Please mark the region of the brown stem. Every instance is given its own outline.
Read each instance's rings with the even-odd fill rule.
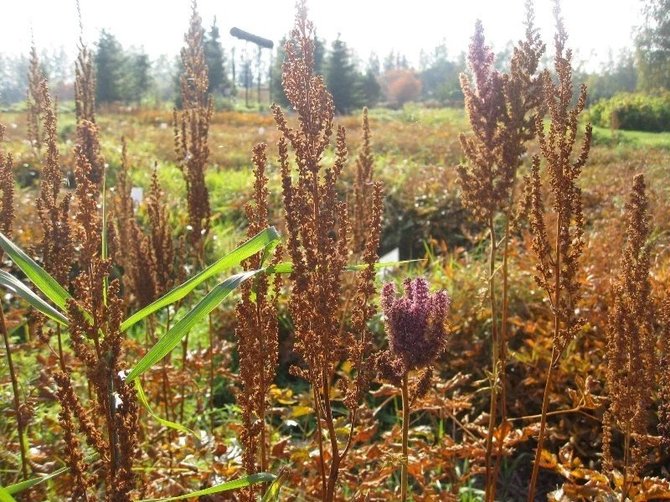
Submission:
[[[528,501],[532,502],[534,499],[544,437],[546,426],[547,412],[552,371],[554,366],[559,356],[556,352],[556,343],[559,339],[561,318],[560,314],[561,286],[561,238],[562,214],[559,209],[556,220],[555,235],[554,291],[554,300],[553,304],[554,320],[554,329],[551,359],[546,379],[542,406],[540,428],[538,439],[538,444],[534,461],[528,495]],[[550,298],[551,300],[551,292],[548,292]]]
[[[544,440],[547,418],[547,413],[549,398],[551,379],[553,367],[554,352],[552,349],[552,362],[549,367],[547,374],[544,391],[539,434],[537,448],[534,461],[528,496],[528,501],[533,502],[534,500],[541,456]]]
[[[340,458],[336,432],[332,412],[332,408],[330,398],[330,380],[327,370],[323,368],[322,375],[323,400],[325,419],[329,433],[331,445],[331,456],[332,460],[330,466],[326,496],[326,500],[330,502],[334,500],[337,479],[339,472]]]
[[[628,472],[630,460],[630,448],[631,432],[630,421],[628,421],[626,428],[625,440],[624,445],[624,462],[623,477],[621,497],[621,502],[625,502],[628,489]]]
[[[316,416],[316,428],[319,451],[319,467],[322,484],[322,495],[325,496],[327,486],[323,453],[324,453],[322,432],[321,429],[321,414],[318,393],[316,386],[312,385],[314,404],[314,408]]]
[[[21,462],[21,467],[22,475],[24,480],[28,480],[28,467],[26,447],[24,439],[25,435],[24,426],[21,416],[18,383],[11,355],[11,350],[8,332],[6,326],[3,309],[0,306],[0,330],[3,336],[13,394],[13,401],[15,413],[17,421],[17,427],[19,438],[19,442]]]
[[[509,243],[510,235],[510,217],[507,213],[503,251],[502,280],[503,281],[502,292],[502,306],[501,329],[499,340],[499,352],[498,356],[500,361],[500,385],[501,423],[503,427],[499,438],[493,473],[493,479],[497,481],[501,463],[503,450],[505,430],[504,425],[507,420],[507,394],[506,359],[508,331],[509,303],[508,276]],[[494,482],[491,487],[490,496],[491,501],[495,501],[497,482]]]
[[[408,490],[408,437],[409,424],[410,408],[408,386],[408,376],[406,372],[402,379],[402,385],[401,389],[402,395],[402,442],[401,487],[401,501],[404,502],[407,500]]]
[[[497,326],[497,309],[495,293],[495,281],[494,277],[495,271],[496,251],[497,247],[493,217],[492,214],[489,218],[490,245],[489,266],[489,297],[491,312],[491,324],[492,338],[491,342],[492,352],[492,360],[490,384],[491,390],[489,416],[488,431],[486,441],[486,452],[485,456],[486,474],[486,488],[485,499],[487,502],[492,500],[492,493],[495,489],[491,487],[496,484],[496,480],[492,477],[491,468],[491,459],[493,447],[493,435],[496,427],[497,403],[498,397],[497,392],[498,380],[497,376],[498,372],[499,354],[499,340]]]

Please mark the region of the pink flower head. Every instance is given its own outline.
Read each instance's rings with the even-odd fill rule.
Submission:
[[[435,360],[446,346],[447,334],[445,327],[445,321],[448,314],[451,300],[446,291],[440,291],[430,295],[427,281],[422,278],[404,280],[404,296],[396,299],[396,289],[394,283],[388,283],[383,287],[381,304],[386,318],[386,327],[390,351],[401,360],[407,371],[428,366]]]

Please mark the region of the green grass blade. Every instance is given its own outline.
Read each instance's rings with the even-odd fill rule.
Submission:
[[[23,481],[6,487],[6,491],[11,495],[17,494],[34,486],[56,477],[68,471],[70,469],[67,467],[63,467],[47,475],[34,478]]]
[[[233,275],[215,287],[162,337],[158,341],[139,362],[127,377],[128,381],[136,379],[169,353],[191,329],[195,324],[205,318],[239,285],[263,270],[254,270]]]
[[[234,250],[172,290],[159,299],[132,315],[121,324],[121,330],[125,331],[141,320],[159,310],[178,301],[186,296],[201,283],[225,270],[238,265],[244,260],[264,249],[277,243],[280,236],[274,227],[268,227],[238,247]]]
[[[0,286],[4,287],[14,294],[26,300],[30,305],[49,318],[63,325],[68,325],[68,319],[60,312],[47,303],[23,283],[12,275],[4,271],[0,270]]]
[[[281,488],[284,484],[286,480],[286,475],[288,471],[285,470],[278,476],[270,486],[263,496],[260,502],[276,502],[280,500],[279,497]]]
[[[289,262],[281,262],[275,265],[267,267],[266,272],[269,274],[289,274],[293,272],[293,263]],[[421,261],[421,260],[414,259],[412,260],[404,260],[396,261],[378,262],[374,264],[374,269],[377,271],[387,268],[408,264]],[[365,264],[354,264],[345,266],[345,271],[354,272],[363,270],[368,266]]]
[[[164,419],[154,413],[148,402],[148,400],[141,384],[140,379],[135,379],[135,385],[138,398],[140,402],[151,416],[163,426],[188,434],[190,434],[197,437],[196,433],[190,429],[181,424]]]
[[[138,502],[166,502],[186,499],[209,495],[227,491],[235,490],[248,487],[254,484],[270,482],[274,481],[275,477],[274,475],[267,473],[260,473],[250,475],[207,488],[182,495],[167,498],[153,499],[143,499]]]
[[[0,485],[0,502],[16,502],[16,501],[8,491]]]
[[[66,305],[71,296],[60,284],[39,265],[22,250],[2,233],[0,231],[0,246],[7,254],[16,265],[20,268],[33,283],[45,296],[55,304],[62,309],[66,309]]]
[[[106,186],[107,178],[107,169],[103,168],[101,197],[102,205],[101,212],[102,210],[102,224],[101,247],[101,251],[102,259],[105,260],[108,258],[108,230],[107,225],[108,225],[106,204],[107,190]],[[107,305],[109,284],[109,277],[106,273],[103,278],[103,301],[104,305]]]

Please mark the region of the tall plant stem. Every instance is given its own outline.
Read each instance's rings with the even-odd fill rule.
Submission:
[[[534,501],[541,454],[543,447],[547,418],[547,413],[551,383],[552,372],[553,368],[554,350],[552,350],[552,361],[548,369],[544,390],[539,434],[537,448],[535,456],[528,497],[528,501],[530,502]]]
[[[630,451],[631,429],[630,421],[628,421],[626,428],[625,440],[624,445],[624,461],[623,478],[621,496],[621,502],[625,502],[628,490],[628,474],[630,459]]]
[[[214,416],[215,398],[214,391],[215,371],[214,354],[215,350],[214,343],[214,337],[212,317],[211,311],[208,317],[209,352],[210,363],[209,366],[209,391],[210,425],[211,430],[214,430],[215,423]]]
[[[316,428],[319,451],[319,467],[322,486],[322,496],[325,496],[327,490],[327,486],[323,453],[324,453],[322,432],[321,429],[321,417],[320,406],[318,398],[318,391],[315,385],[312,386],[316,417]]]
[[[19,438],[22,476],[24,480],[28,480],[28,468],[24,426],[21,416],[18,383],[11,355],[11,350],[8,332],[6,326],[3,309],[0,307],[0,329],[2,333],[4,341],[13,394],[13,401],[15,413],[17,421],[17,427]]]
[[[334,423],[330,398],[330,380],[328,372],[324,367],[322,373],[324,414],[329,433],[331,445],[331,461],[328,478],[328,483],[326,495],[326,501],[332,502],[335,496],[336,484],[338,477],[341,458],[339,452],[337,440],[337,435]]]
[[[555,247],[554,282],[554,300],[553,304],[554,318],[553,344],[550,364],[547,373],[543,397],[540,426],[537,449],[534,461],[528,495],[528,501],[531,502],[534,500],[541,456],[545,434],[551,378],[554,365],[558,358],[556,352],[556,342],[559,338],[560,334],[560,325],[561,273],[561,255],[560,240],[562,221],[562,215],[560,211],[557,216],[556,226]]]
[[[491,375],[490,384],[491,390],[488,431],[486,441],[486,488],[485,499],[487,502],[492,500],[495,489],[496,479],[492,476],[491,467],[491,459],[493,447],[493,436],[496,425],[497,413],[497,405],[498,395],[497,391],[498,381],[499,345],[497,310],[495,291],[495,268],[497,247],[493,216],[489,216],[489,222],[490,244],[489,267],[489,297],[491,312],[491,327],[492,337],[491,341],[492,355]]]
[[[401,389],[402,397],[402,453],[401,476],[401,501],[405,502],[407,500],[408,492],[408,465],[409,461],[408,450],[408,437],[409,425],[410,409],[408,385],[408,376],[406,372],[403,376]]]
[[[507,382],[506,371],[507,349],[509,306],[508,267],[510,231],[510,217],[507,213],[503,250],[502,279],[503,283],[502,288],[502,312],[500,329],[499,344],[500,374],[500,405],[501,423],[503,427],[507,420]],[[493,479],[497,481],[502,459],[502,454],[504,442],[504,434],[506,429],[503,428],[502,434],[499,438],[493,473]],[[497,483],[494,482],[491,487],[490,500],[494,502],[496,493]]]

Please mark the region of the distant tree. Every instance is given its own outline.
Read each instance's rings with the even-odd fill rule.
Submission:
[[[27,78],[29,67],[29,61],[27,57],[23,55],[13,57],[0,55],[0,103],[7,105],[19,102],[24,100],[26,96],[26,90],[28,86],[28,82]]]
[[[647,91],[658,89],[670,89],[670,0],[644,0],[644,23],[638,30],[635,41],[638,72],[638,86],[640,90]]]
[[[376,53],[372,52],[369,57],[368,61],[367,70],[368,73],[371,73],[377,77],[381,76],[381,64],[378,56]]]
[[[608,61],[603,64],[597,73],[590,73],[581,75],[576,73],[575,79],[586,83],[588,87],[588,104],[594,103],[600,100],[609,98],[621,92],[632,92],[636,90],[637,86],[638,71],[635,62],[635,56],[631,51],[624,49],[615,58],[611,52]]]
[[[220,40],[220,36],[219,29],[216,23],[215,17],[213,23],[205,38],[204,45],[205,58],[208,69],[209,91],[211,93],[225,94],[231,87],[230,81],[225,69],[225,55]]]
[[[431,54],[425,54],[422,60],[422,68],[419,76],[422,88],[422,94],[425,99],[434,100],[444,105],[448,105],[462,102],[463,97],[459,80],[459,76],[465,69],[461,63],[449,60],[446,44],[442,43],[436,47]]]
[[[174,83],[178,65],[177,60],[162,53],[152,64],[149,77],[152,98],[157,102],[173,101],[175,98],[175,85]]]
[[[124,56],[123,48],[114,35],[103,29],[96,44],[96,48],[94,61],[96,76],[96,101],[100,103],[108,103],[118,101],[122,99],[122,87]]]
[[[369,107],[374,107],[379,103],[381,96],[381,87],[378,75],[373,68],[368,67],[368,68],[365,74],[361,76],[361,84],[360,84],[362,92],[362,105]]]
[[[337,112],[342,113],[347,113],[355,108],[360,107],[362,103],[362,92],[360,84],[361,79],[351,59],[351,55],[346,44],[339,37],[331,44],[331,49],[328,55],[325,77],[327,86],[333,97],[333,101]]]
[[[382,77],[382,86],[387,99],[392,106],[401,106],[408,102],[417,100],[421,94],[421,82],[413,70],[403,69],[396,69],[384,73]]]
[[[139,104],[143,97],[147,95],[150,89],[151,81],[151,64],[149,56],[142,50],[129,53],[125,59],[123,66],[123,75],[122,100],[126,102],[134,102]]]

